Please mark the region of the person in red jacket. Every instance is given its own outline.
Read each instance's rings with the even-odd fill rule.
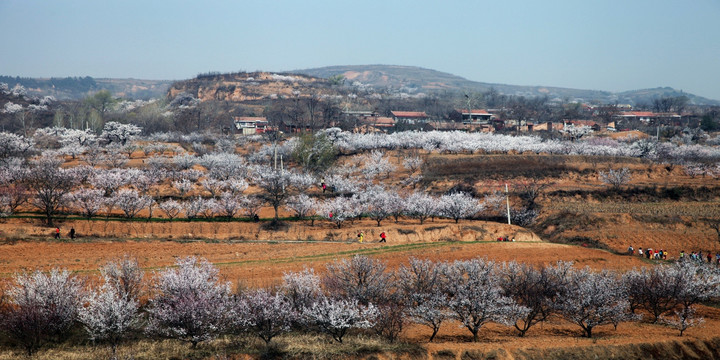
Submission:
[[[385,232],[381,232],[380,237],[381,238],[379,242],[386,242],[386,236]]]

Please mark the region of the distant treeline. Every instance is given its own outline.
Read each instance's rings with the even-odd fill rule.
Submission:
[[[35,78],[6,76],[0,75],[0,82],[8,84],[11,88],[18,83],[28,89],[35,88],[49,88],[62,89],[62,91],[76,92],[85,93],[89,91],[97,90],[99,87],[94,78],[88,76],[84,77],[69,77],[61,78],[39,79]]]

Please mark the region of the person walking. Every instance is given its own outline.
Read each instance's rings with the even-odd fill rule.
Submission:
[[[364,239],[364,232],[361,231],[358,235],[359,243],[362,243]]]
[[[56,239],[60,239],[60,231],[59,227],[56,227],[55,232],[54,238]]]
[[[381,232],[380,237],[381,238],[379,242],[381,242],[386,243],[386,236],[385,232]]]
[[[628,249],[628,255],[632,256],[634,253],[634,249],[632,245],[630,245]]]
[[[75,232],[76,234],[74,227],[72,228],[71,229],[69,233],[71,239],[75,239]]]

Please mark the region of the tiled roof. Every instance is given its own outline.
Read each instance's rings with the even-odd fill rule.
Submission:
[[[428,116],[425,112],[409,111],[391,111],[392,115],[395,117],[417,118],[427,118]]]
[[[234,117],[234,120],[237,121],[266,121],[268,120],[264,117]]]
[[[470,114],[475,115],[490,115],[490,114],[487,110],[483,109],[472,109],[470,112]],[[456,111],[462,114],[468,114],[467,109],[467,108],[463,109],[456,109]]]

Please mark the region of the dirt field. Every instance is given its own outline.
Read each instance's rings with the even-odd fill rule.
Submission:
[[[699,201],[622,201],[581,197],[551,198],[539,196],[543,226],[534,231],[497,222],[461,220],[457,225],[452,220],[438,219],[420,225],[415,219],[385,220],[380,227],[372,220],[349,222],[339,229],[327,222],[291,221],[286,228],[275,231],[264,230],[261,223],[238,221],[227,222],[149,221],[64,220],[59,222],[64,239],[58,241],[51,238],[53,229],[43,225],[39,219],[13,218],[0,222],[0,283],[19,271],[60,267],[93,277],[107,260],[127,254],[137,258],[150,277],[155,270],[173,264],[177,257],[192,256],[203,257],[218,266],[224,279],[239,287],[266,287],[279,284],[284,273],[311,267],[322,273],[329,262],[361,253],[386,261],[391,269],[414,257],[449,261],[483,256],[496,261],[517,261],[535,264],[547,264],[562,260],[597,269],[627,270],[635,267],[652,266],[653,262],[620,254],[629,246],[667,250],[673,259],[683,250],[720,251],[719,237],[706,220],[720,218],[720,202],[713,197]],[[429,329],[412,325],[400,336],[405,340],[423,344],[433,359],[461,358],[462,352],[473,351],[486,357],[505,358],[540,358],[538,351],[574,351],[578,348],[600,348],[601,358],[643,353],[646,344],[668,351],[696,352],[698,345],[682,345],[678,340],[703,343],[716,341],[720,330],[720,309],[702,306],[698,310],[706,319],[702,326],[688,330],[685,337],[678,339],[676,330],[663,326],[642,322],[622,323],[616,331],[610,325],[597,328],[594,339],[579,338],[579,327],[557,318],[530,330],[526,338],[518,338],[511,327],[490,324],[480,331],[480,343],[472,343],[468,331],[451,322],[442,327],[435,343],[428,344]],[[672,171],[634,161],[622,164],[595,164],[579,158],[565,159],[561,169],[571,169],[558,178],[543,179],[551,184],[543,191],[592,191],[606,188],[597,179],[596,170],[627,165],[635,172],[631,186],[683,186],[693,188],[718,185],[718,180],[689,177],[676,168]],[[432,192],[441,193],[460,181],[468,182],[480,192],[500,189],[503,182],[499,180],[475,179],[470,175],[460,178],[447,176],[428,185]],[[551,244],[549,240],[575,239],[577,245]],[[471,155],[432,155],[441,164],[446,157],[467,158]],[[79,237],[71,242],[66,235],[72,226]],[[388,244],[376,243],[383,230],[388,236]],[[410,173],[400,172],[387,182],[396,182]],[[356,233],[365,232],[366,242],[357,244]],[[515,238],[516,242],[495,242],[499,236]],[[259,215],[270,219],[272,210],[265,207]],[[136,152],[131,162],[141,164],[142,156]],[[396,164],[402,155],[393,153],[393,160]],[[611,251],[590,248],[597,245],[604,246]],[[519,178],[512,181],[519,183],[528,179]]]

